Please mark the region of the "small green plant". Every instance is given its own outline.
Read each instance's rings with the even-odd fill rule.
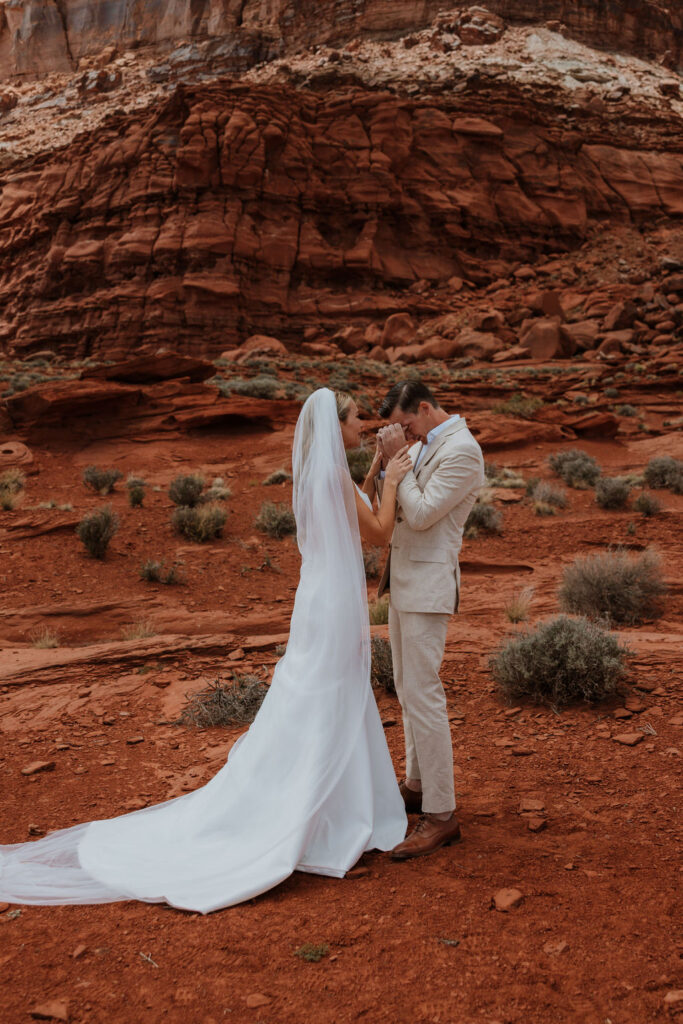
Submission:
[[[292,481],[292,474],[283,468],[274,471],[263,481],[263,485],[266,486],[281,484]]]
[[[174,510],[171,519],[173,529],[179,534],[194,542],[203,543],[213,540],[220,536],[227,520],[227,514],[224,508],[215,502],[197,507],[179,507]]]
[[[571,449],[567,451],[555,453],[549,457],[549,464],[554,473],[562,479],[570,486],[576,489],[586,489],[594,486],[600,475],[601,471],[597,461],[585,452],[577,449]]]
[[[256,528],[270,536],[278,539],[296,533],[296,521],[291,506],[285,503],[275,503],[267,501],[262,504],[255,521]]]
[[[508,399],[493,406],[493,412],[509,415],[516,416],[527,419],[531,419],[534,415],[544,404],[541,398],[530,396],[526,396],[519,392],[517,392]]]
[[[666,589],[661,576],[660,560],[654,552],[647,550],[633,559],[623,550],[600,553],[578,559],[565,569],[559,593],[560,606],[563,610],[597,619],[603,618],[616,623],[635,624],[658,615],[660,610],[660,600]]]
[[[139,640],[148,638],[156,635],[156,631],[150,621],[140,620],[127,627],[123,627],[121,631],[122,640]]]
[[[324,958],[329,952],[329,946],[326,944],[317,945],[309,943],[305,943],[295,951],[295,955],[306,962],[318,962]]]
[[[382,547],[371,547],[364,550],[363,555],[364,564],[366,579],[373,580],[379,577],[382,567],[382,561],[384,552]]]
[[[381,598],[369,603],[369,620],[372,625],[384,625],[388,623],[389,607],[389,599],[386,595]]]
[[[558,708],[579,701],[599,701],[614,694],[626,672],[624,658],[628,652],[620,646],[616,638],[598,625],[585,619],[561,615],[540,625],[533,631],[505,642],[492,657],[489,664],[495,681],[506,698],[513,700],[523,697]]]
[[[633,509],[646,517],[650,517],[658,514],[661,510],[661,506],[658,500],[653,496],[643,491],[635,500],[633,504]]]
[[[131,507],[141,507],[144,501],[146,482],[144,479],[133,475],[129,475],[126,481],[126,485],[128,492],[129,502]]]
[[[626,508],[631,488],[627,480],[619,477],[612,478],[602,477],[597,480],[595,491],[595,501],[601,508],[609,510]]]
[[[372,685],[391,693],[395,692],[392,652],[390,643],[386,639],[376,636],[371,638],[371,679]]]
[[[172,564],[168,569],[163,561],[147,560],[140,566],[140,578],[146,581],[171,585],[181,582],[180,570],[177,563]]]
[[[487,502],[477,500],[472,508],[465,524],[464,536],[469,539],[474,539],[482,532],[494,534],[500,534],[502,530],[502,514]]]
[[[504,607],[505,615],[510,622],[515,623],[527,621],[534,591],[532,587],[526,587],[508,601]]]
[[[117,469],[101,469],[91,464],[84,470],[82,478],[85,485],[102,496],[105,496],[113,491],[117,482],[122,478],[123,474]]]
[[[119,527],[119,520],[110,505],[83,517],[76,527],[76,533],[92,557],[99,559],[104,559],[109,544]]]
[[[205,484],[204,478],[199,474],[189,474],[185,475],[180,475],[173,480],[169,487],[169,496],[172,502],[180,507],[193,508],[199,504]]]
[[[373,461],[374,453],[370,448],[363,447],[347,450],[347,459],[351,476],[354,481],[359,484],[363,483]]]
[[[47,625],[34,631],[31,635],[32,646],[37,649],[51,649],[59,646],[59,636],[57,631],[50,629]]]
[[[231,681],[225,684],[218,678],[206,688],[186,697],[186,704],[177,722],[202,728],[215,726],[252,723],[268,691],[268,686],[261,678],[252,674],[240,674],[233,673]]]
[[[645,469],[644,478],[648,486],[654,489],[667,489],[676,494],[683,494],[683,462],[670,456],[656,456],[651,459]]]

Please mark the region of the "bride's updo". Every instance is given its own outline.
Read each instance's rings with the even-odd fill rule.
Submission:
[[[338,391],[334,391],[338,417],[340,422],[344,422],[347,418],[350,411],[353,400],[351,396],[347,393]]]

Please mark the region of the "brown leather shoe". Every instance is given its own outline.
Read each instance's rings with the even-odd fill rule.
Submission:
[[[413,832],[401,843],[392,850],[390,855],[392,859],[401,860],[427,855],[443,846],[461,841],[461,831],[454,811],[449,819],[441,820],[422,813]]]
[[[422,811],[422,792],[413,790],[407,786],[406,781],[399,783],[399,789],[404,801],[406,812],[412,814],[420,814]]]

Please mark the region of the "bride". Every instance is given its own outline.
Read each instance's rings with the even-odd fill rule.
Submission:
[[[396,489],[412,462],[404,449],[388,463],[381,505],[375,514],[368,493],[361,492],[351,481],[344,449],[359,444],[361,424],[352,398],[321,388],[307,398],[296,425],[293,453],[293,504],[302,561],[286,652],[275,668],[270,688],[253,723],[232,747],[226,763],[207,784],[194,792],[115,818],[89,822],[54,832],[35,842],[0,847],[0,901],[28,904],[83,904],[135,899],[206,913],[244,901],[275,886],[296,870],[341,878],[366,849],[391,849],[405,837],[407,819],[370,684],[370,640],[365,578],[360,536],[378,544],[388,540],[393,526]]]

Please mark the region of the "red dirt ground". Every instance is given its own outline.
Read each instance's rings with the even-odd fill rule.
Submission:
[[[435,1024],[634,1024],[670,1020],[683,1003],[664,1002],[668,992],[683,988],[679,903],[681,722],[678,625],[681,608],[681,497],[657,491],[664,511],[648,520],[632,511],[601,512],[590,491],[569,490],[570,508],[549,519],[537,518],[520,489],[496,492],[505,519],[503,535],[465,541],[462,608],[450,627],[443,675],[452,713],[456,786],[465,842],[418,861],[398,864],[378,852],[364,855],[359,870],[341,881],[300,873],[261,897],[206,917],[134,902],[90,907],[0,907],[1,1021],[18,1024],[43,1004],[72,1022],[161,1021],[177,1024],[348,1022]],[[293,427],[280,431],[81,443],[58,433],[33,449],[23,506],[0,514],[0,783],[3,812],[0,843],[26,841],[30,826],[47,831],[152,803],[205,783],[221,765],[238,729],[197,730],[172,724],[186,694],[234,668],[272,671],[276,644],[284,641],[298,572],[298,552],[291,539],[271,540],[257,534],[252,523],[263,499],[290,500],[289,485],[263,487],[267,473],[288,463]],[[534,706],[510,709],[495,690],[488,668],[488,656],[511,629],[503,607],[523,586],[534,586],[531,622],[556,612],[561,567],[581,554],[616,544],[661,550],[670,591],[662,618],[618,633],[632,650],[630,688],[611,704],[560,712]],[[176,473],[197,470],[224,477],[233,491],[224,538],[205,547],[182,542],[170,532],[167,485]],[[87,558],[72,530],[83,511],[103,503],[80,483],[81,471],[89,462],[141,473],[151,482],[143,509],[130,509],[121,483],[111,499],[122,523],[104,563]],[[616,439],[571,442],[596,456],[608,474],[640,471],[654,453],[681,455],[681,433],[638,433],[623,419]],[[534,441],[485,454],[491,461],[550,479],[546,458],[559,444]],[[182,559],[187,582],[175,588],[149,584],[137,578],[143,558]],[[376,694],[398,776],[402,778],[402,735],[396,697]],[[448,407],[496,425],[492,399],[454,393]],[[640,404],[647,422],[662,423],[656,405],[674,401],[671,395],[623,390],[623,400]],[[491,908],[493,894],[511,886],[523,892],[523,902],[505,914]],[[59,633],[60,647],[36,651],[30,633],[45,624]],[[330,946],[319,963],[303,962],[294,951],[306,942]],[[546,828],[531,832],[523,799],[537,799]],[[123,642],[121,629],[145,621],[156,636]],[[66,522],[65,530],[38,535],[22,522]],[[623,731],[642,731],[645,739],[632,749],[611,738]],[[43,759],[57,762],[54,770],[26,777],[20,769]],[[73,512],[29,510],[49,499],[75,505]],[[627,722],[614,714],[627,702],[633,710]]]

